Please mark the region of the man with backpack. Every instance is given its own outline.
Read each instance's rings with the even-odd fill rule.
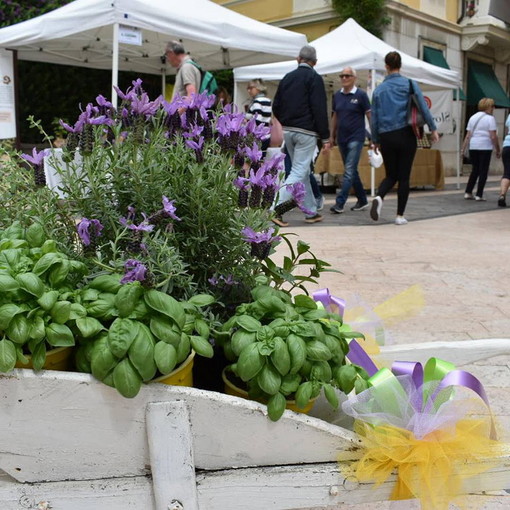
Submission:
[[[202,74],[201,69],[186,52],[182,44],[178,41],[172,41],[167,44],[166,51],[166,56],[167,60],[177,71],[172,100],[177,94],[189,97],[194,93],[198,94],[201,90]]]

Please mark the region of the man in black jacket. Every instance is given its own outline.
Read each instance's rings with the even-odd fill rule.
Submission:
[[[312,223],[322,221],[323,217],[317,213],[316,202],[311,189],[309,179],[310,165],[312,161],[318,140],[322,140],[323,148],[327,152],[330,148],[329,137],[330,133],[328,119],[326,94],[323,79],[313,68],[317,61],[316,49],[308,45],[301,48],[298,59],[298,68],[284,76],[279,85],[273,103],[273,113],[283,126],[285,145],[292,161],[292,168],[279,194],[279,201],[275,208],[275,215],[272,222],[282,227],[289,225],[283,221],[283,213],[296,206],[291,191],[286,186],[301,182],[305,188],[305,196],[302,205],[309,215],[305,217],[305,222]]]

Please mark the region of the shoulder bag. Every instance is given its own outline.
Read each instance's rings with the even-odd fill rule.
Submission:
[[[412,80],[409,80],[409,94],[407,116],[408,125],[411,126],[416,137],[416,138],[421,139],[423,136],[423,128],[425,121],[422,111],[421,111],[417,97],[415,93]]]

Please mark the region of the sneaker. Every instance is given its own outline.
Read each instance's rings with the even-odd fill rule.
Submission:
[[[344,213],[344,208],[336,205],[335,205],[330,208],[330,212],[333,214],[340,214]]]
[[[478,196],[475,196],[475,201],[486,201],[486,199],[482,197]]]
[[[375,221],[378,221],[379,219],[382,208],[383,201],[380,196],[376,196],[373,201],[371,206],[370,213],[371,218]]]
[[[408,223],[408,221],[402,216],[397,216],[395,220],[395,224],[398,225],[404,225]]]
[[[289,226],[289,223],[282,220],[284,219],[280,216],[274,216],[271,220],[272,222],[281,227],[285,227]]]
[[[323,209],[324,205],[324,198],[325,197],[321,196],[320,197],[316,199],[316,205],[317,211],[321,211]]]
[[[323,216],[320,215],[320,214],[316,214],[313,216],[309,217],[305,217],[305,220],[303,220],[307,223],[313,223],[320,222],[323,220]]]
[[[368,207],[369,205],[367,201],[365,204],[360,204],[360,203],[358,200],[354,206],[349,209],[352,211],[362,211],[368,209]]]
[[[469,200],[473,200],[474,198],[473,194],[471,193],[465,193],[464,195],[464,199]]]
[[[498,206],[501,207],[506,207],[506,200],[504,195],[500,195],[499,199],[498,200]]]

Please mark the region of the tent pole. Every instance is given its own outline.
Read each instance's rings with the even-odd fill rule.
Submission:
[[[371,197],[375,197],[375,169],[372,165],[371,168]],[[372,100],[373,92],[375,89],[375,69],[371,69],[370,71],[371,75],[371,85],[370,96],[370,100]]]
[[[162,70],[162,93],[161,93],[164,99],[166,99],[166,75],[164,67]]]
[[[456,136],[457,160],[457,190],[461,189],[460,188],[460,172],[461,160],[463,156],[460,152],[460,144],[461,124],[461,120],[460,116],[461,112],[460,107],[460,88],[458,88],[457,91],[457,128],[456,126],[457,131]]]
[[[118,85],[119,58],[119,24],[114,22],[113,29],[113,42],[112,65],[112,103],[114,108],[117,108],[118,100],[117,92],[114,87]]]

